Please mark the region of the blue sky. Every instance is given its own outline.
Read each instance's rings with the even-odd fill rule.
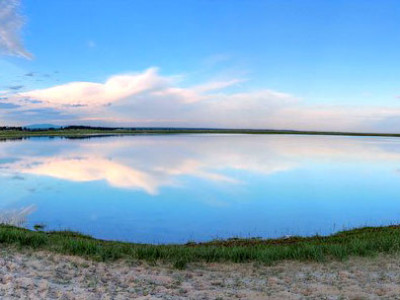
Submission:
[[[0,62],[0,122],[7,124],[25,124],[33,122],[49,122],[61,124],[93,124],[141,126],[191,126],[313,129],[375,131],[400,131],[400,90],[398,82],[400,75],[400,5],[398,1],[370,1],[366,0],[326,1],[289,0],[275,1],[210,1],[135,1],[73,0],[63,1],[41,0],[3,0],[0,4]]]

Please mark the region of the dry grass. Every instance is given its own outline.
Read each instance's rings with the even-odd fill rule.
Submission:
[[[301,262],[285,261],[269,266],[252,263],[241,264],[223,263],[201,263],[189,264],[186,270],[178,270],[163,264],[150,264],[122,260],[114,262],[98,262],[73,256],[67,256],[49,252],[24,250],[16,251],[12,248],[4,248],[0,255],[0,299],[7,299],[167,299],[171,300],[178,299],[322,299],[397,299],[400,294],[400,258],[395,255],[379,255],[373,258],[351,258],[343,262],[333,261],[321,263],[315,262]]]

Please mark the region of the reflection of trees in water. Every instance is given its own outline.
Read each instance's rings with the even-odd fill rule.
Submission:
[[[29,140],[42,139],[47,140],[56,139],[77,140],[83,140],[97,138],[103,138],[117,136],[121,136],[121,134],[89,134],[91,135],[86,135],[76,136],[72,135],[70,136],[66,135],[60,136],[33,136],[13,137],[1,137],[0,135],[0,142],[9,142]]]
[[[26,222],[26,220],[27,216],[34,212],[36,210],[36,206],[35,205],[31,205],[23,208],[18,209],[6,210],[0,210],[0,224],[4,224],[16,226],[23,226]]]

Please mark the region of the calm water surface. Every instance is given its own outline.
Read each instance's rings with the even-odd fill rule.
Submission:
[[[390,138],[265,135],[163,135],[157,136],[129,136],[85,139],[37,138],[20,141],[0,142],[0,212],[4,218],[25,218],[25,226],[31,228],[38,223],[46,224],[46,229],[70,229],[87,233],[99,238],[154,243],[182,243],[190,240],[199,241],[236,236],[251,237],[276,237],[287,235],[327,234],[346,228],[368,225],[382,225],[400,222],[400,139]]]

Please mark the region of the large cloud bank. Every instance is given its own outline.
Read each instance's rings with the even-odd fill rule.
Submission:
[[[23,124],[35,122],[54,122],[60,124],[79,124],[133,126],[213,127],[240,128],[263,128],[317,130],[397,131],[395,124],[399,123],[400,109],[376,106],[354,107],[319,105],[312,105],[290,94],[266,89],[260,90],[248,90],[240,86],[244,80],[237,78],[207,82],[192,86],[182,86],[175,76],[161,76],[157,68],[150,68],[142,72],[112,76],[103,82],[72,82],[47,88],[12,94],[2,101],[4,109],[0,109],[0,116],[4,123],[14,123]]]

